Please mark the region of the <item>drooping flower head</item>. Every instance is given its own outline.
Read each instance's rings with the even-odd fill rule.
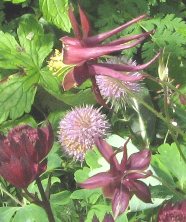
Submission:
[[[172,203],[170,202],[165,204],[160,210],[158,216],[158,222],[185,222],[186,220],[186,200],[184,200],[184,201],[176,203]]]
[[[53,134],[51,126],[49,124],[47,127],[39,128],[35,129],[27,125],[21,125],[23,126],[18,126],[14,128],[8,133],[7,137],[0,135],[0,175],[6,180],[13,185],[18,188],[26,188],[29,184],[35,180],[35,178],[45,171],[47,165],[45,160],[43,160],[49,152],[52,147],[53,143]]]
[[[94,36],[90,36],[91,28],[90,30],[89,20],[83,11],[79,6],[79,10],[81,25],[81,31],[77,21],[74,15],[72,8],[70,6],[69,12],[69,16],[73,29],[76,38],[66,36],[61,38],[63,46],[62,53],[63,51],[63,60],[64,64],[75,65],[75,67],[69,72],[66,75],[63,82],[63,89],[68,90],[75,86],[79,85],[89,78],[93,81],[93,88],[98,101],[101,103],[103,102],[103,98],[101,96],[98,88],[95,81],[95,76],[100,75],[108,76],[123,81],[132,83],[137,82],[145,77],[142,74],[138,75],[133,75],[125,74],[125,72],[136,72],[143,69],[147,67],[155,61],[159,55],[159,53],[151,60],[147,63],[142,65],[135,66],[130,64],[112,64],[98,63],[96,60],[102,56],[110,54],[110,53],[127,49],[134,47],[140,43],[151,34],[153,34],[154,31],[147,32],[131,36],[123,37],[117,40],[112,41],[109,43],[103,43],[106,39],[114,35],[128,27],[147,17],[147,15],[142,15],[110,31],[105,32]]]
[[[149,150],[145,149],[136,153],[132,154],[128,159],[127,154],[127,148],[126,146],[128,141],[124,144],[123,157],[120,163],[119,163],[111,146],[107,142],[99,138],[95,140],[98,148],[100,152],[110,165],[110,170],[106,172],[99,173],[91,177],[84,182],[80,184],[80,187],[87,189],[93,189],[101,187],[103,191],[104,196],[108,198],[112,199],[112,210],[115,218],[125,211],[129,205],[129,201],[133,195],[135,195],[144,202],[149,203],[151,202],[151,196],[149,188],[145,183],[137,179],[142,179],[146,178],[151,175],[151,171],[149,170],[146,171],[150,163],[151,156],[151,152]]]
[[[117,111],[121,108],[125,108],[126,104],[131,104],[131,96],[129,95],[127,90],[128,90],[134,93],[138,93],[140,91],[141,87],[140,83],[136,82],[130,82],[124,81],[114,78],[107,76],[98,75],[95,77],[97,85],[99,89],[101,96],[105,99],[106,103],[111,103],[111,109],[112,107]],[[126,64],[136,65],[136,63],[126,59],[126,58],[122,56],[123,57],[110,59],[109,58],[107,62],[111,64],[116,62],[119,64],[123,63]],[[138,72],[132,72],[128,74],[132,76],[137,76],[142,75]]]
[[[94,106],[90,106],[86,105],[88,106],[74,108],[72,111],[68,112],[64,118],[60,121],[59,130],[59,135],[58,137],[62,147],[69,155],[74,157],[77,160],[83,161],[85,154],[87,150],[91,149],[94,144],[94,137],[104,137],[108,131],[110,126],[107,120],[106,119],[106,115],[102,114],[99,109],[96,109],[92,107]]]

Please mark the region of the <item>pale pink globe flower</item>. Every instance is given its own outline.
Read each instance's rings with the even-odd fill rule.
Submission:
[[[80,107],[76,107],[66,114],[66,116],[60,121],[58,134],[59,142],[60,142],[62,147],[68,155],[72,156],[75,160],[83,161],[87,150],[89,150],[93,147],[94,143],[94,138],[97,137],[101,137],[101,138],[105,137],[109,130],[110,126],[110,125],[107,120],[106,115],[101,113],[99,109],[93,108],[93,106],[87,105],[86,106]]]

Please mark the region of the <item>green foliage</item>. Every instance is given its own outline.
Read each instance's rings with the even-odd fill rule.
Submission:
[[[57,26],[59,28],[67,32],[70,32],[71,27],[67,12],[68,6],[68,0],[39,0],[40,8],[42,12],[45,19],[50,22]]]

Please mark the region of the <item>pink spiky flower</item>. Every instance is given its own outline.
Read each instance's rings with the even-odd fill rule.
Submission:
[[[143,179],[148,177],[152,174],[150,170],[146,170],[150,164],[151,156],[151,152],[146,149],[133,154],[128,158],[127,153],[127,146],[128,141],[124,144],[123,157],[120,164],[119,163],[111,146],[105,141],[102,139],[98,138],[94,140],[100,152],[105,159],[110,165],[110,170],[106,172],[102,172],[95,175],[91,177],[84,182],[80,183],[80,187],[87,189],[93,189],[101,187],[103,191],[104,196],[108,198],[112,199],[112,209],[114,216],[114,220],[127,209],[130,200],[133,195],[135,195],[144,202],[151,203],[151,196],[149,188],[146,184],[138,179]]]
[[[152,31],[118,39],[104,44],[103,42],[110,37],[114,35],[128,27],[147,17],[147,15],[142,15],[114,29],[94,36],[90,36],[91,28],[90,30],[89,20],[83,11],[79,6],[79,11],[82,31],[80,29],[78,23],[75,17],[71,6],[69,12],[69,16],[73,29],[76,38],[66,36],[61,38],[63,46],[63,63],[65,64],[76,65],[64,78],[63,85],[64,90],[68,90],[75,86],[80,85],[89,78],[93,84],[93,89],[97,99],[101,104],[104,104],[104,101],[100,94],[99,89],[96,84],[95,80],[95,76],[99,75],[108,76],[120,80],[127,82],[134,83],[144,78],[144,75],[126,75],[125,72],[136,72],[143,69],[147,68],[151,64],[159,57],[160,53],[159,53],[151,60],[147,63],[142,65],[137,65],[137,66],[125,64],[112,64],[98,63],[96,60],[102,56],[110,54],[110,53],[127,49],[134,47],[139,44],[150,35],[154,33],[154,30]]]
[[[179,202],[174,204],[170,202],[165,204],[160,210],[158,216],[158,222],[185,222],[186,220],[186,200]]]
[[[84,107],[77,107],[72,110],[73,111],[68,112],[64,118],[60,121],[58,136],[60,142],[62,147],[69,155],[74,157],[74,159],[78,160],[83,161],[87,150],[91,149],[94,144],[94,137],[104,137],[108,131],[110,126],[107,120],[106,119],[106,115],[102,114],[99,109],[92,108],[94,107],[92,106],[88,106],[88,105]]]
[[[139,92],[141,88],[141,84],[137,82],[124,81],[114,78],[108,76],[98,75],[95,78],[98,87],[101,95],[107,103],[111,103],[111,109],[112,107],[117,111],[121,108],[125,108],[126,104],[130,104],[132,103],[131,98],[127,90],[128,90],[134,93],[139,93]],[[119,64],[123,63],[127,64],[136,65],[136,63],[126,59],[126,58],[122,56],[123,57],[113,58],[109,59],[107,62],[111,64],[115,62]],[[138,72],[133,72],[128,75],[130,75],[136,77],[142,75]]]

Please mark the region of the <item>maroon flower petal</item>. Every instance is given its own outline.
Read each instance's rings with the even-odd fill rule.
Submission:
[[[154,30],[151,31],[139,34],[134,35],[121,38],[110,42],[111,43],[103,44],[106,46],[111,46],[116,45],[123,44],[130,41],[137,39],[140,39],[142,37],[148,37],[149,35],[154,33]]]
[[[73,70],[72,69],[69,73],[68,72],[64,78],[63,83],[63,88],[65,91],[82,84],[84,82],[89,78],[88,74],[88,70],[86,64],[82,64],[84,65],[74,67]]]
[[[51,124],[47,124],[49,125],[47,127],[39,128],[37,130],[38,135],[39,139],[36,141],[35,148],[37,150],[38,156],[38,160],[40,161],[48,154],[52,147],[54,138],[53,132]]]
[[[134,181],[130,181],[130,187],[135,195],[144,202],[147,203],[152,203],[151,199],[151,195],[149,187],[144,183],[141,181],[136,180]]]
[[[89,20],[84,12],[78,4],[79,10],[81,25],[83,33],[83,38],[87,38],[89,36],[90,32],[90,27]]]
[[[111,214],[106,214],[104,218],[103,222],[114,222],[114,220]]]
[[[113,182],[115,178],[111,174],[107,172],[102,172],[104,173],[99,173],[91,177],[84,182],[79,184],[80,187],[87,189],[93,189],[106,186]]]
[[[152,173],[150,170],[143,173],[142,171],[142,173],[138,172],[131,173],[127,175],[127,179],[130,179],[128,180],[133,179],[143,179],[148,177],[152,175]]]
[[[31,163],[29,159],[22,159],[21,161],[14,157],[11,157],[11,159],[9,163],[3,164],[0,167],[0,175],[6,180],[13,185],[18,188],[24,188],[26,187],[34,180],[37,173],[37,166],[39,165]]]
[[[89,73],[93,75],[102,75],[109,76],[113,78],[119,79],[126,82],[135,82],[139,81],[143,79],[143,76],[141,75],[136,75],[124,74],[120,72],[114,70],[110,68],[104,67],[104,65],[100,64],[96,64],[92,65],[89,65]]]
[[[142,70],[146,68],[156,61],[156,59],[160,56],[161,52],[158,53],[148,62],[144,64],[135,66],[135,65],[119,64],[115,64],[103,63],[99,65],[101,65],[105,67],[111,68],[117,71],[132,72],[134,72]]]
[[[143,170],[147,169],[150,163],[151,159],[151,151],[147,149],[145,149],[139,152],[135,153],[134,153],[130,156],[127,162],[127,169],[134,170]]]
[[[115,190],[115,192],[112,202],[112,209],[114,216],[115,219],[126,210],[129,204],[130,196],[130,194],[128,190],[123,186],[119,187],[121,188]]]
[[[120,169],[119,163],[118,162],[115,156],[115,154],[111,146],[104,140],[100,138],[95,138],[95,143],[98,148],[98,149],[102,155],[108,163],[112,163],[114,165],[110,166],[113,168]]]
[[[143,37],[129,44],[109,46],[104,46],[86,47],[78,47],[70,45],[66,45],[63,50],[64,56],[63,62],[66,64],[79,64],[88,60],[95,59],[101,56],[109,54],[113,52],[131,48],[137,45],[142,42],[145,38]]]
[[[127,153],[127,145],[130,139],[130,136],[125,143],[124,146],[123,151],[123,155],[120,166],[122,171],[126,170],[126,165],[128,156]]]
[[[108,38],[111,37],[111,36],[116,34],[124,29],[137,22],[145,18],[146,17],[148,16],[146,15],[142,15],[138,17],[133,19],[130,21],[116,28],[111,30],[104,33],[99,34],[94,36],[88,37],[85,41],[85,43],[90,45],[93,44],[91,45],[96,45]]]
[[[81,39],[81,33],[79,29],[79,26],[76,19],[74,15],[72,6],[70,6],[68,13],[71,24],[75,35],[78,39]]]

